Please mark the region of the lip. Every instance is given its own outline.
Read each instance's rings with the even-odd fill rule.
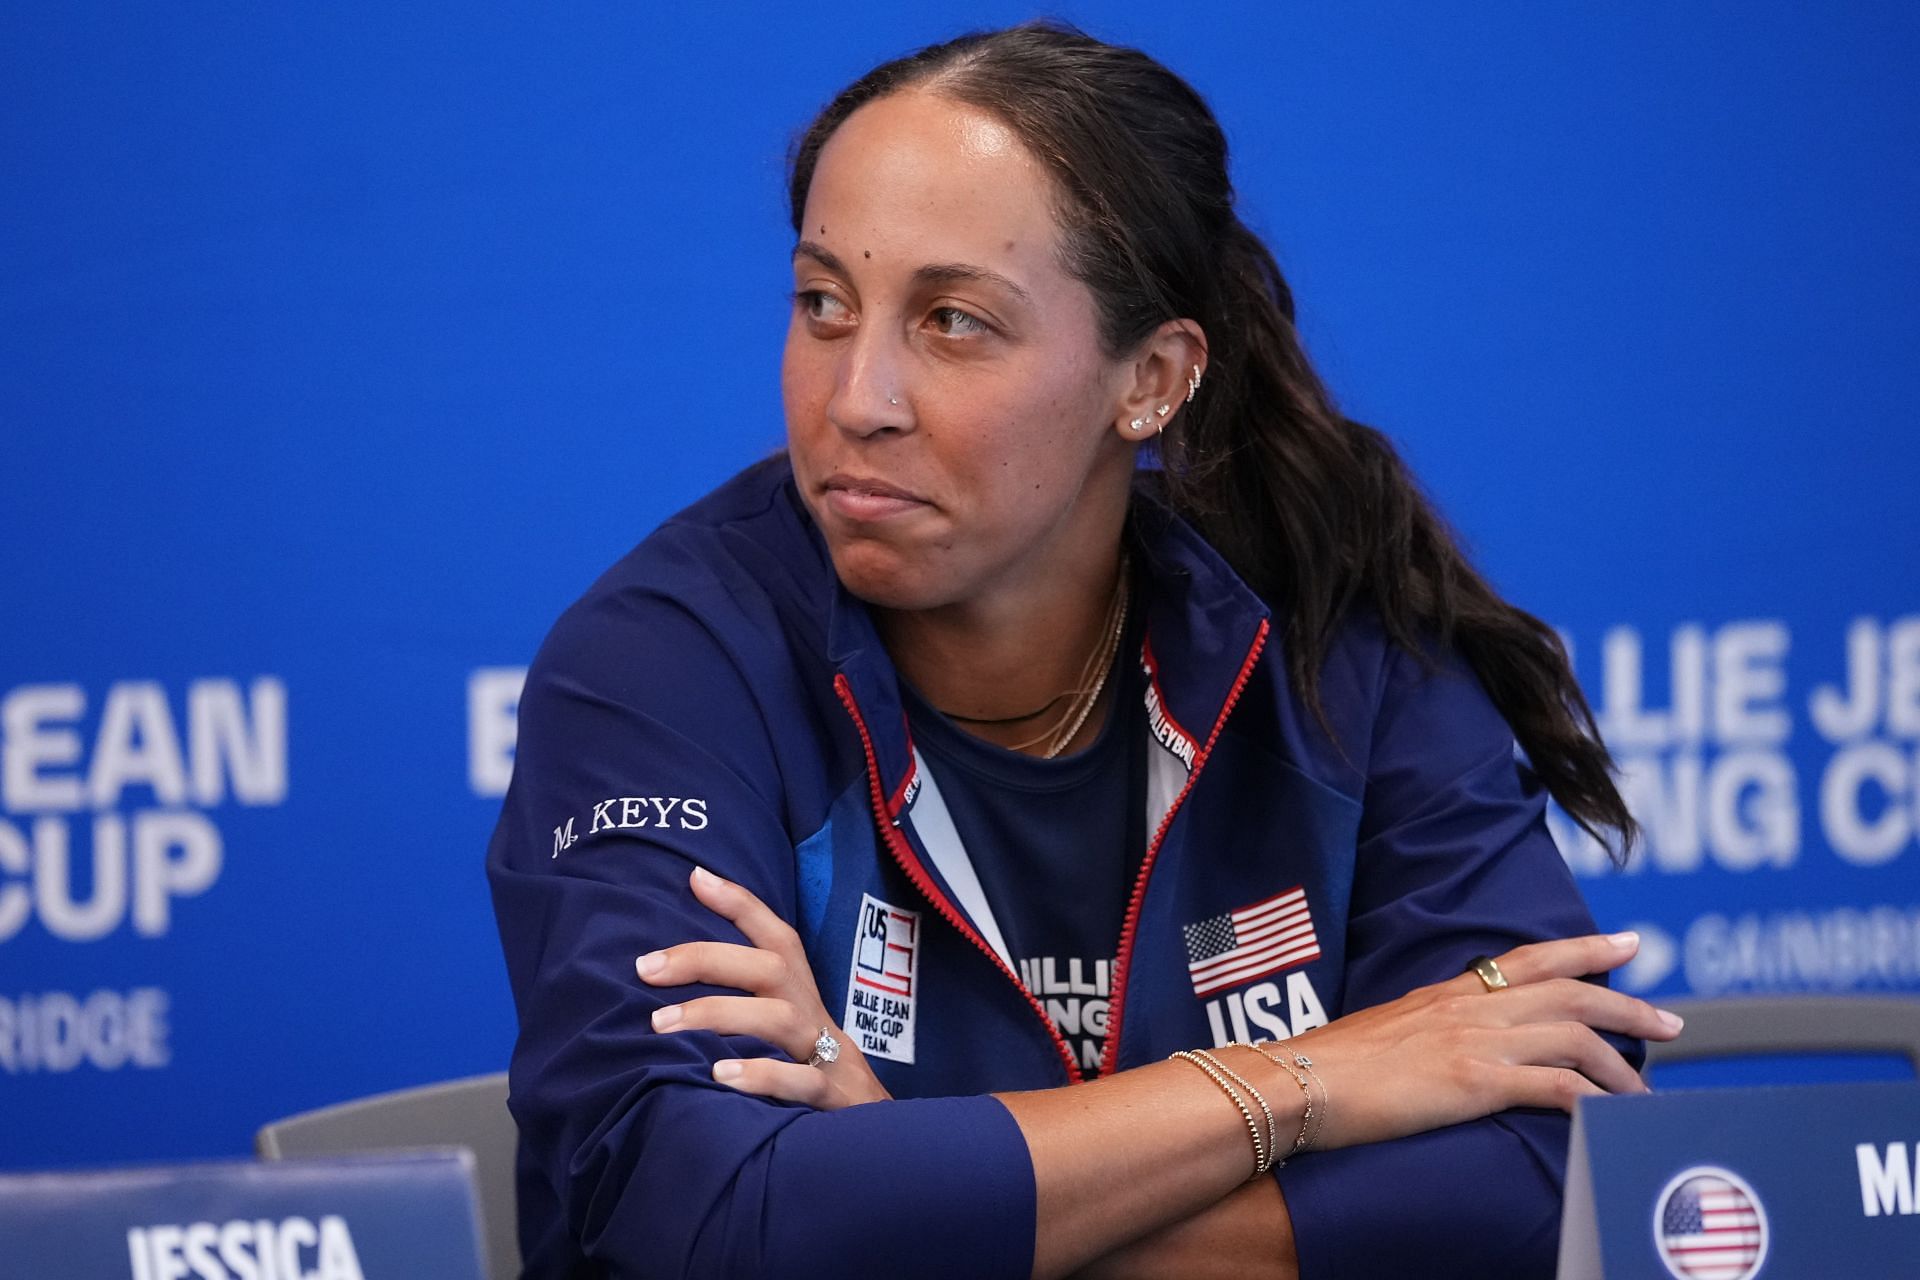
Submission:
[[[910,491],[878,479],[835,473],[823,483],[823,501],[835,514],[854,521],[874,521],[894,518],[927,508],[930,504],[922,497]]]

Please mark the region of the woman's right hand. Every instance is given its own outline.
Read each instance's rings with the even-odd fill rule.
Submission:
[[[1308,1056],[1328,1092],[1318,1148],[1341,1147],[1405,1136],[1518,1107],[1572,1108],[1578,1097],[1646,1091],[1638,1074],[1597,1032],[1665,1041],[1680,1034],[1679,1017],[1579,978],[1611,971],[1630,960],[1638,946],[1637,934],[1590,935],[1521,946],[1495,958],[1509,986],[1490,991],[1474,971],[1416,990],[1394,1001],[1352,1013],[1275,1047]]]

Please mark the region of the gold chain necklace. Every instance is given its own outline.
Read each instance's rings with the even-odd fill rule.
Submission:
[[[1130,575],[1128,558],[1122,554],[1118,583],[1110,604],[1101,643],[1089,657],[1077,680],[1074,699],[1054,724],[1035,737],[1009,748],[1018,752],[1045,742],[1042,758],[1053,759],[1063,752],[1081,730],[1097,703],[1107,681],[1124,632],[1130,593]]]

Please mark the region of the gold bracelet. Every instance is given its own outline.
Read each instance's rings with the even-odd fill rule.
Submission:
[[[1203,1050],[1193,1051],[1196,1056],[1213,1065],[1253,1098],[1266,1119],[1267,1135],[1264,1158],[1256,1169],[1256,1177],[1269,1171],[1278,1153],[1277,1124],[1274,1114],[1264,1097],[1250,1082],[1229,1068],[1210,1052]]]
[[[1321,1094],[1321,1104],[1312,1133],[1308,1140],[1307,1149],[1316,1148],[1330,1107],[1328,1091],[1323,1079],[1318,1074],[1311,1060],[1306,1055],[1295,1052],[1293,1056],[1295,1063],[1302,1067],[1319,1087]]]
[[[1313,1124],[1316,1110],[1308,1079],[1290,1063],[1270,1052],[1262,1044],[1237,1042],[1235,1046],[1246,1048],[1285,1070],[1303,1091],[1304,1107],[1300,1130],[1286,1156],[1276,1162],[1275,1167],[1285,1167],[1286,1161],[1308,1149],[1319,1132],[1316,1126],[1310,1136],[1309,1126]]]
[[[1231,1099],[1246,1121],[1255,1151],[1255,1170],[1254,1177],[1258,1177],[1267,1157],[1259,1132],[1257,1123],[1247,1105],[1219,1071],[1189,1051],[1177,1051],[1169,1058],[1187,1061],[1210,1077]]]

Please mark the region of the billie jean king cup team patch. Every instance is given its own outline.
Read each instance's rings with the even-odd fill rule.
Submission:
[[[896,908],[869,895],[863,895],[853,946],[843,1028],[855,1037],[863,1054],[909,1064],[914,1061],[914,1025],[917,994],[917,962],[921,920],[920,912]]]

